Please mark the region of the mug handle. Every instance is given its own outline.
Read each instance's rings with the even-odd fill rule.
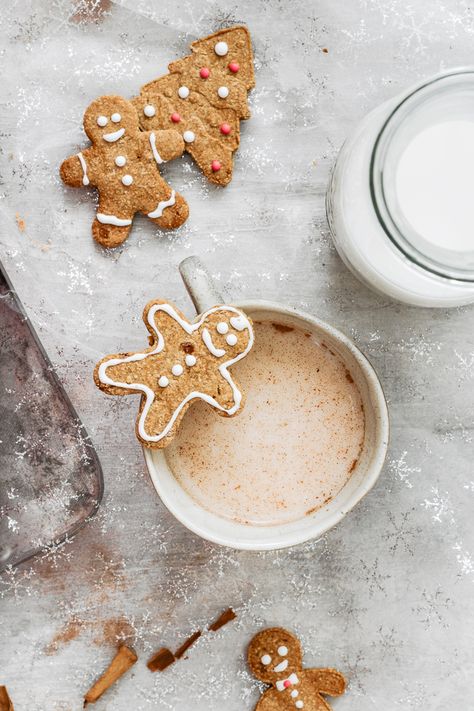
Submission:
[[[190,256],[183,260],[179,265],[179,271],[185,286],[198,314],[202,313],[214,306],[224,303],[223,297],[216,287],[211,276],[206,268],[199,258],[195,256]]]

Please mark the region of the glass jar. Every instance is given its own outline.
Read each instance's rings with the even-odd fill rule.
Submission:
[[[448,71],[423,82],[406,92],[384,103],[366,116],[343,146],[336,161],[327,195],[327,214],[332,236],[340,256],[357,277],[372,288],[401,301],[419,306],[446,307],[474,302],[474,68]]]

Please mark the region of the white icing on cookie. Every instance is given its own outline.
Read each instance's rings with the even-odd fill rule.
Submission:
[[[242,395],[233,381],[228,369],[232,365],[247,355],[253,345],[254,339],[253,330],[249,322],[243,314],[233,307],[227,306],[215,307],[204,313],[196,323],[190,324],[179,315],[171,305],[166,304],[155,304],[148,312],[147,320],[157,339],[157,346],[151,351],[133,354],[124,358],[113,358],[100,364],[98,371],[98,378],[102,383],[129,390],[142,392],[145,397],[145,403],[138,421],[138,431],[142,439],[151,442],[157,442],[164,438],[170,431],[180,412],[187,403],[194,399],[201,399],[217,409],[231,416],[239,410],[242,400]],[[231,387],[234,403],[228,410],[206,393],[198,391],[193,391],[187,395],[177,407],[164,429],[157,435],[148,435],[144,424],[151,406],[155,398],[155,394],[153,390],[143,383],[123,383],[112,380],[107,374],[108,367],[128,362],[136,362],[161,352],[164,347],[164,340],[163,336],[156,326],[154,319],[155,314],[159,311],[163,311],[173,318],[183,329],[186,333],[190,334],[199,329],[210,315],[221,310],[225,310],[235,313],[237,317],[246,321],[249,334],[249,340],[246,348],[234,358],[219,365],[218,369],[221,375]]]
[[[296,708],[300,709],[304,707],[304,704],[302,700],[297,700],[295,703]]]
[[[180,364],[174,364],[172,367],[171,371],[173,375],[178,377],[179,376],[183,374],[184,370],[182,365]]]
[[[232,333],[231,333],[226,336],[226,341],[228,344],[228,345],[232,346],[236,345],[237,341],[238,340],[236,335]]]
[[[273,670],[276,673],[280,673],[284,671],[285,671],[288,666],[288,661],[289,660],[285,659],[274,667]]]
[[[121,121],[121,114],[116,112],[111,115],[111,121],[115,123],[117,123]]]
[[[132,224],[132,219],[127,219],[119,218],[113,215],[107,215],[103,213],[96,213],[96,219],[102,224],[109,224],[120,227],[124,226],[128,226]]]
[[[245,316],[241,315],[239,316],[230,318],[230,323],[233,328],[238,331],[241,331],[248,327],[248,321]]]
[[[190,143],[194,142],[195,138],[195,136],[194,132],[190,130],[186,130],[183,134],[183,138],[186,143]]]
[[[107,117],[103,115],[102,115],[97,118],[97,123],[100,127],[104,127],[107,125],[108,121]]]
[[[217,93],[220,98],[224,99],[228,97],[229,93],[229,91],[228,87],[224,86],[222,86],[218,88]]]
[[[291,673],[288,678],[289,679],[277,680],[275,685],[278,691],[283,691],[287,688],[284,683],[288,681],[292,684],[290,685],[295,685],[299,683],[299,680],[296,674],[297,673]]]
[[[82,182],[84,186],[88,186],[90,182],[89,179],[87,175],[87,165],[82,153],[83,152],[79,152],[77,155],[79,159],[83,171],[83,175]]]
[[[226,334],[228,332],[229,328],[228,324],[225,322],[219,322],[216,327],[217,332],[222,335]]]
[[[178,90],[178,94],[181,99],[187,99],[189,96],[190,91],[189,88],[183,85],[184,86],[180,86]]]
[[[299,694],[299,692],[297,689],[293,689],[290,694],[292,698],[296,698]]]
[[[125,133],[125,128],[121,128],[116,131],[111,133],[105,134],[102,136],[105,141],[110,143],[115,142],[121,138]]]
[[[175,192],[176,191],[172,190],[171,195],[169,199],[165,201],[160,201],[154,211],[148,213],[148,217],[153,218],[158,218],[162,216],[164,209],[175,204]]]
[[[127,162],[125,157],[121,155],[120,155],[116,157],[114,163],[119,167],[124,167],[126,163]]]
[[[270,655],[266,654],[264,654],[261,658],[261,660],[262,664],[266,666],[270,664],[272,660]]]
[[[130,174],[126,174],[121,178],[121,182],[126,186],[130,186],[133,182],[133,178]]]
[[[164,161],[161,157],[156,147],[156,137],[154,132],[151,132],[149,138],[150,144],[154,158],[157,164],[162,164]]]
[[[191,367],[195,365],[197,361],[196,357],[194,355],[188,354],[185,358],[185,362],[188,367]]]
[[[208,329],[204,328],[202,332],[202,339],[207,348],[211,354],[219,358],[225,355],[226,351],[223,349],[216,347],[213,342],[210,334]]]
[[[277,651],[280,656],[287,656],[288,652],[288,648],[285,646],[283,645],[279,647]]]
[[[163,375],[159,378],[158,383],[158,385],[163,388],[167,387],[169,384],[169,379],[164,375]]]
[[[156,110],[154,106],[152,105],[146,105],[143,110],[143,111],[145,115],[146,116],[150,118],[154,116],[156,114]]]
[[[223,56],[227,55],[228,51],[228,46],[226,42],[222,41],[220,41],[214,46],[214,50],[217,55],[219,56]]]

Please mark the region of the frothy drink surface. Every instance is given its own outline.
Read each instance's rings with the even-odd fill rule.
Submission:
[[[225,518],[252,525],[273,525],[298,519],[314,511],[336,495],[348,480],[360,454],[363,442],[365,425],[361,395],[341,359],[306,331],[270,321],[256,321],[255,325],[255,344],[249,355],[230,369],[246,394],[246,404],[241,413],[231,418],[220,417],[203,402],[196,403],[185,416],[177,437],[165,451],[168,462],[177,480],[193,499],[204,508]]]

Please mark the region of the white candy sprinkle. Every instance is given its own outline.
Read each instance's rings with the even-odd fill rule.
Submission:
[[[226,42],[222,41],[220,41],[215,45],[214,49],[215,53],[219,56],[223,56],[227,55],[228,51],[228,46]]]

